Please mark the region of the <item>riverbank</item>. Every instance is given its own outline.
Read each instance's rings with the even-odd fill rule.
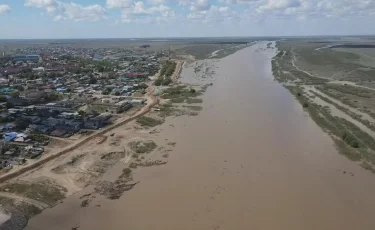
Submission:
[[[166,119],[165,123],[148,131],[131,126],[121,127],[128,130],[119,138],[117,132],[104,143],[118,143],[119,150],[131,140],[130,133],[135,131],[140,138],[149,139],[150,132],[157,147],[155,151],[142,156],[162,161],[168,160],[168,163],[157,167],[148,167],[132,169],[132,183],[140,182],[118,199],[113,201],[100,194],[91,194],[95,187],[89,186],[69,197],[60,204],[31,219],[26,229],[71,229],[75,227],[80,229],[199,229],[244,229],[350,229],[373,229],[375,225],[372,216],[372,211],[375,201],[372,197],[375,190],[375,184],[372,174],[337,153],[333,142],[306,114],[290,93],[278,83],[273,80],[271,69],[271,60],[275,53],[274,49],[266,48],[268,43],[260,43],[239,51],[220,60],[213,60],[203,65],[215,66],[213,75],[207,79],[213,84],[202,97],[202,109],[198,116],[183,116]],[[126,165],[117,163],[102,176],[101,181],[116,181]],[[203,63],[198,63],[183,69],[181,79],[192,83],[200,81],[199,74],[194,74],[194,69]],[[96,152],[96,144],[89,148],[80,151]],[[163,154],[169,154],[168,158],[163,158]],[[80,207],[85,199],[84,207]]]
[[[375,174],[375,126],[373,113],[370,111],[373,107],[369,103],[375,95],[372,90],[354,84],[347,84],[345,81],[340,84],[336,80],[310,73],[300,69],[297,65],[298,59],[309,60],[313,58],[316,54],[307,52],[305,49],[312,49],[307,45],[304,46],[297,43],[296,47],[289,43],[285,44],[281,41],[277,43],[278,53],[272,61],[272,67],[275,78],[281,83],[294,95],[311,117],[334,141],[339,152],[354,161],[358,161],[361,166]],[[337,68],[345,62],[344,55],[337,54],[333,52],[325,54],[331,59],[327,62],[332,65],[332,56],[336,55],[335,64]],[[319,68],[324,69],[322,62],[321,65],[315,66],[317,70],[314,72],[319,72]],[[319,54],[324,57],[323,51],[318,50]],[[361,108],[361,104],[364,104],[364,109]],[[304,63],[306,69],[308,65]]]

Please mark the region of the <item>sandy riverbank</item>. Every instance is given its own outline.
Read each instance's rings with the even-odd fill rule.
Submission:
[[[214,83],[203,96],[203,109],[198,116],[184,116],[168,119],[151,134],[131,124],[114,129],[116,136],[108,138],[103,144],[107,146],[114,142],[119,143],[119,148],[135,138],[152,139],[160,147],[159,151],[169,150],[168,164],[156,167],[140,168],[133,170],[133,180],[140,183],[117,200],[111,200],[101,195],[86,195],[90,200],[87,207],[81,207],[83,195],[90,194],[94,190],[93,186],[89,186],[69,197],[60,204],[31,219],[27,229],[71,229],[79,226],[79,229],[131,229],[136,230],[153,229],[157,230],[176,229],[297,229],[375,229],[375,222],[372,217],[372,212],[375,202],[373,195],[375,191],[374,175],[337,153],[332,141],[307,115],[289,92],[273,80],[270,61],[276,50],[266,49],[267,43],[261,43],[242,50],[230,56],[210,64],[217,67],[209,80]],[[113,181],[120,174],[126,163],[118,163],[110,167],[100,180]],[[194,74],[194,65],[183,69],[181,79],[186,81],[190,78],[191,83],[200,82],[199,75]],[[89,147],[78,150],[84,152],[100,152],[94,141]],[[155,151],[146,157],[163,160],[160,152]],[[209,64],[199,63],[196,67]]]

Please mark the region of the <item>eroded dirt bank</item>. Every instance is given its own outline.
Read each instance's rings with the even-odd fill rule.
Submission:
[[[215,229],[283,229],[287,230],[314,229],[375,229],[375,221],[372,217],[375,204],[375,176],[337,153],[332,141],[306,114],[290,93],[279,84],[273,80],[270,61],[275,51],[271,49],[266,49],[267,43],[261,43],[240,51],[217,62],[212,85],[203,96],[203,109],[198,116],[190,117],[185,116],[169,119],[161,126],[162,130],[154,140],[158,143],[166,140],[177,143],[168,159],[168,164],[156,167],[136,169],[133,173],[134,181],[142,181],[117,200],[108,200],[103,196],[97,197],[87,208],[82,208],[80,197],[90,191],[90,187],[68,198],[61,204],[47,210],[30,220],[27,229],[128,229],[137,230],[196,229],[200,230]],[[104,175],[104,179],[114,177],[123,167],[114,167]]]

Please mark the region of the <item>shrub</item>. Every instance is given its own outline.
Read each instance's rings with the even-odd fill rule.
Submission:
[[[129,175],[130,175],[132,171],[130,168],[127,168],[123,169],[123,174],[128,176]]]
[[[161,120],[159,120],[149,117],[142,116],[137,119],[137,123],[141,124],[143,126],[153,127],[159,125],[163,123],[163,121]]]
[[[359,148],[359,144],[358,141],[353,139],[352,141],[351,139],[350,146],[354,148]]]

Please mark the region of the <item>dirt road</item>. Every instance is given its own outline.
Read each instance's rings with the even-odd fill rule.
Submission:
[[[151,111],[151,108],[159,102],[158,98],[154,96],[153,91],[154,93],[154,87],[150,86],[147,90],[146,96],[147,104],[135,114],[133,116],[120,119],[115,122],[115,124],[109,126],[104,129],[93,134],[81,140],[74,143],[59,151],[53,153],[43,158],[38,161],[31,164],[18,169],[10,171],[9,173],[5,174],[0,177],[0,184],[8,180],[16,177],[20,175],[38,167],[58,157],[74,150],[83,145],[91,140],[108,132],[137,118]]]

